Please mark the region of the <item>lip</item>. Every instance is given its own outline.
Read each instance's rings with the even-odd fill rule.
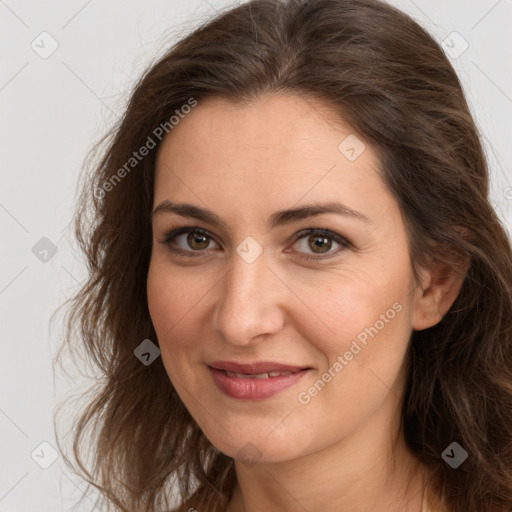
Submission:
[[[231,363],[223,362],[222,364],[230,367],[221,369],[213,367],[213,365],[221,365],[217,362],[207,366],[215,383],[219,390],[229,397],[240,400],[262,400],[274,396],[297,383],[301,379],[313,369],[305,368],[274,363],[268,363],[264,362],[247,365],[242,365],[238,363]],[[228,375],[225,370],[232,372],[251,375],[273,371],[288,372],[292,370],[293,374],[266,378],[246,377],[242,378]],[[246,371],[239,371],[242,369]]]
[[[286,372],[291,371],[296,371],[310,368],[306,366],[294,366],[273,362],[261,361],[248,364],[244,364],[231,361],[215,361],[207,365],[213,368],[220,370],[225,370],[241,374],[252,375],[271,372],[272,371]]]

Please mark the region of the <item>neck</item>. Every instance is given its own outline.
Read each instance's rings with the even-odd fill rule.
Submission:
[[[428,472],[406,447],[398,416],[393,419],[395,429],[392,437],[382,428],[385,418],[376,418],[339,442],[326,448],[322,451],[309,454],[297,459],[272,463],[259,463],[252,467],[248,467],[238,461],[235,462],[237,483],[226,512],[255,512],[263,510],[270,512],[300,510],[321,510],[325,512],[365,512],[377,510],[381,512],[421,512],[423,508],[423,492],[427,483]]]

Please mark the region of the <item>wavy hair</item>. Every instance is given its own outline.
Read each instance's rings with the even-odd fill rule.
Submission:
[[[479,134],[454,69],[433,37],[403,12],[379,0],[253,0],[215,15],[175,44],[162,57],[150,65],[134,87],[122,119],[96,149],[100,156],[83,182],[74,231],[87,263],[88,279],[69,304],[63,345],[93,363],[99,379],[94,393],[78,417],[73,430],[73,462],[65,455],[66,462],[101,494],[107,505],[126,512],[172,511],[225,511],[236,481],[234,460],[219,451],[207,440],[179,398],[160,359],[145,367],[133,354],[143,339],[158,340],[148,312],[146,282],[151,252],[152,231],[150,219],[155,161],[160,141],[154,132],[188,103],[216,95],[241,104],[268,93],[296,94],[328,102],[362,139],[371,143],[379,159],[381,177],[398,202],[406,225],[413,270],[437,260],[454,269],[463,255],[471,262],[461,290],[451,309],[436,326],[412,333],[407,358],[408,375],[401,415],[405,440],[417,458],[431,469],[432,480],[450,512],[511,512],[512,504],[512,248],[504,226],[490,204],[488,168]],[[442,452],[455,440],[469,453],[468,459],[455,471],[442,459]],[[150,136],[155,144],[148,154],[134,163],[132,154],[148,142]]]

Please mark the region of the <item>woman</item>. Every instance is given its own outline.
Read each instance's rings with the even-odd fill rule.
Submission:
[[[299,510],[502,512],[512,510],[512,294],[512,249],[504,229],[489,202],[489,178],[480,140],[456,74],[437,43],[408,16],[378,0],[255,0],[223,13],[178,43],[143,76],[83,193],[76,233],[88,259],[91,277],[74,302],[69,319],[69,340],[78,325],[78,338],[104,377],[100,390],[76,424],[74,451],[80,469],[116,511],[224,511]],[[84,463],[93,425],[94,460],[91,468]]]

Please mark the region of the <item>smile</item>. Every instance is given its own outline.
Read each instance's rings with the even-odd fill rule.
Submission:
[[[293,386],[308,373],[312,370],[310,368],[284,372],[276,371],[267,372],[256,374],[245,374],[209,367],[209,370],[217,387],[222,393],[231,398],[241,400],[261,400],[269,398]]]

